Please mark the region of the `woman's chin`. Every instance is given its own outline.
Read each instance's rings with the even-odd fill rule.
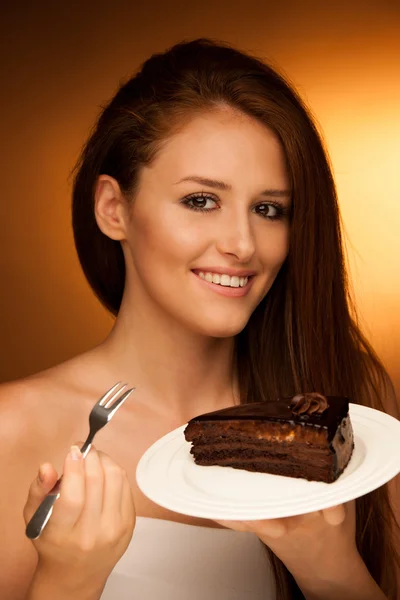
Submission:
[[[245,319],[241,318],[228,320],[225,318],[217,322],[212,319],[210,319],[206,322],[203,318],[202,323],[198,323],[198,330],[201,330],[201,333],[206,336],[216,338],[227,338],[236,336],[244,329],[248,321],[249,317]]]

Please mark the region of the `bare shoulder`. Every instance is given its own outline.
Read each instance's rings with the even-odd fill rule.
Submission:
[[[38,415],[38,411],[41,412],[41,405],[47,395],[51,386],[51,380],[39,374],[39,375],[28,378],[0,384],[0,429],[2,440],[12,446],[23,441],[30,430]]]
[[[0,384],[0,414],[9,418],[16,418],[22,424],[36,415],[45,413],[54,416],[54,412],[66,406],[68,408],[70,403],[78,402],[89,394],[93,393],[94,383],[96,379],[96,366],[97,356],[95,351],[90,351],[48,369],[18,380]],[[66,405],[66,397],[68,401]]]
[[[65,398],[68,393],[72,403],[77,395],[78,389],[73,380],[66,377],[71,367],[68,363],[64,364],[20,380],[5,383],[0,385],[0,429],[2,440],[13,446],[19,446],[33,437],[37,439],[39,433],[43,433],[49,421],[54,419],[65,404]]]
[[[68,446],[78,439],[77,422],[82,421],[81,414],[86,408],[84,399],[86,391],[79,386],[79,371],[81,362],[78,358],[38,374],[19,380],[0,385],[0,490],[0,529],[2,533],[0,537],[0,597],[5,600],[17,600],[24,598],[36,563],[36,553],[30,541],[25,538],[24,532],[23,509],[31,482],[36,476],[39,465],[44,462],[52,462],[59,471]]]

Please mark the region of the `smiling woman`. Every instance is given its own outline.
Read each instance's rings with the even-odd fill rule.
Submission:
[[[181,515],[156,505],[143,495],[136,484],[135,469],[142,454],[155,441],[199,414],[240,404],[316,390],[328,396],[348,396],[354,402],[389,412],[395,408],[391,386],[380,362],[357,327],[349,307],[336,192],[328,160],[316,128],[296,92],[280,75],[262,62],[225,45],[204,40],[182,43],[146,61],[140,71],[122,86],[102,112],[84,148],[75,173],[73,196],[73,223],[76,246],[84,273],[98,298],[116,317],[112,332],[98,347],[50,370],[1,387],[1,423],[4,428],[3,447],[13,458],[13,469],[1,464],[4,563],[0,589],[5,600],[63,598],[92,600],[118,598],[174,599],[260,599],[377,600],[396,597],[396,525],[386,486],[345,505],[305,515],[250,523],[225,523],[235,534],[208,520]],[[83,462],[74,447],[66,459],[60,499],[42,536],[32,544],[25,539],[21,513],[27,521],[58,478],[53,466],[69,446],[85,435],[86,416],[93,402],[118,379],[136,386],[134,400],[127,402],[101,437],[102,453],[93,449]],[[52,462],[43,464],[26,500],[27,483],[44,458]],[[130,543],[135,523],[134,506],[139,525]]]
[[[149,165],[142,168],[133,201],[127,203],[116,180],[108,175],[100,176],[95,197],[95,212],[100,229],[109,238],[123,241],[124,262],[127,274],[123,306],[134,307],[141,314],[145,314],[152,305],[154,323],[163,318],[173,319],[178,327],[212,337],[225,337],[237,334],[246,324],[250,315],[268,292],[287,255],[288,249],[290,196],[286,191],[290,184],[282,148],[276,135],[263,125],[234,109],[214,107],[203,114],[197,115],[164,143],[162,152],[158,153]],[[246,286],[240,288],[240,279],[234,280],[232,288],[230,276],[244,277],[249,275]],[[274,197],[269,196],[268,188],[276,190]],[[188,175],[194,171],[204,175],[195,177]],[[201,272],[205,274],[204,280],[196,275]],[[237,298],[235,304],[229,298]]]

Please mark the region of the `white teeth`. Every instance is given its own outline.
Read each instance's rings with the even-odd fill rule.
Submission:
[[[220,275],[218,274],[207,272],[205,273],[200,271],[198,274],[201,279],[205,280],[210,283],[218,284],[227,287],[243,287],[247,285],[248,281],[248,277],[228,276],[230,275],[224,274]]]
[[[231,285],[231,277],[228,275],[223,274],[220,278],[220,284],[227,287]],[[213,276],[213,280],[214,282],[214,278]]]

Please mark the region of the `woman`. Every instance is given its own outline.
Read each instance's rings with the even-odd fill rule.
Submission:
[[[232,405],[309,390],[348,396],[354,401],[395,414],[397,405],[381,364],[361,334],[350,311],[335,189],[323,144],[303,104],[289,85],[268,66],[231,48],[202,39],[178,45],[149,59],[137,75],[123,86],[102,113],[77,166],[73,198],[73,222],[77,251],[87,279],[102,303],[117,317],[111,334],[100,346],[59,366],[29,378],[4,385],[1,392],[3,461],[2,468],[2,598],[38,600],[50,597],[96,600],[102,596],[152,599],[143,579],[112,586],[113,568],[125,551],[140,545],[137,531],[130,542],[136,519],[160,531],[168,522],[173,531],[169,546],[173,563],[180,533],[193,532],[191,554],[202,534],[229,537],[229,546],[251,543],[256,558],[237,574],[251,592],[235,596],[221,572],[217,595],[193,587],[190,597],[247,598],[312,599],[378,600],[396,597],[396,526],[387,486],[346,505],[304,516],[262,522],[221,524],[243,533],[221,529],[217,524],[173,513],[153,504],[140,493],[135,481],[135,467],[142,453],[155,440],[198,414]],[[103,453],[93,449],[84,462],[74,446],[63,463],[63,491],[44,534],[32,544],[24,538],[23,507],[26,522],[58,477],[53,464],[61,465],[66,449],[87,434],[87,415],[94,402],[118,380],[127,380],[138,390],[96,440]],[[184,576],[154,598],[179,598]],[[28,483],[40,463],[38,478],[33,482],[25,505]],[[225,554],[211,544],[211,561]],[[265,556],[257,537],[267,546],[270,561],[261,562]],[[148,579],[157,579],[155,557]],[[263,578],[271,564],[274,579]],[[250,571],[257,559],[259,572]],[[250,586],[258,576],[259,589]]]

